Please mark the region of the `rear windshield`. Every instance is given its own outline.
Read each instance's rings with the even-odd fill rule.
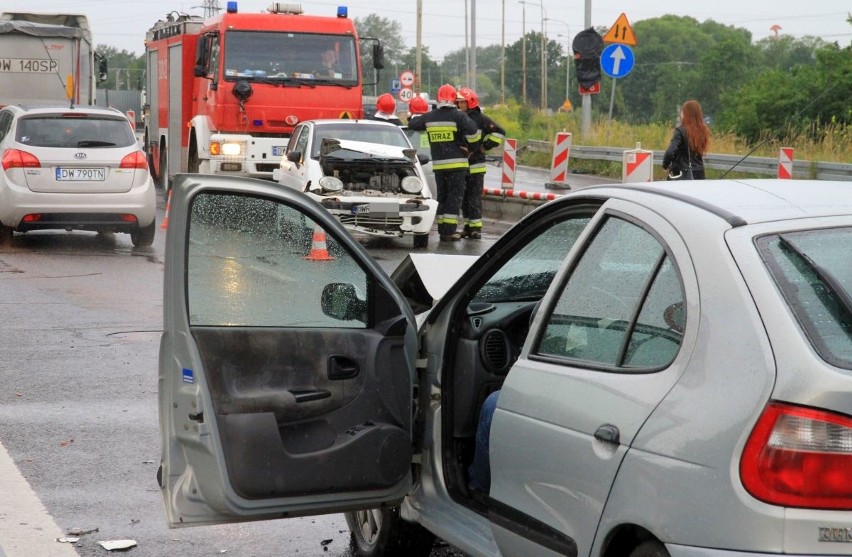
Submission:
[[[134,145],[136,141],[128,121],[124,119],[93,116],[79,116],[46,115],[21,118],[17,123],[16,142],[39,147],[90,148],[128,147]]]
[[[824,360],[836,366],[852,370],[852,258],[848,249],[852,242],[852,227],[784,233],[760,238],[757,243],[761,255],[800,325],[814,348]]]

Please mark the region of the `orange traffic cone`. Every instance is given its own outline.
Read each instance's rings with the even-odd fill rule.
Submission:
[[[161,229],[167,229],[168,225],[169,212],[170,208],[170,204],[172,193],[171,188],[168,193],[167,201],[165,211],[165,215],[163,221],[161,225]]]
[[[334,257],[330,256],[327,247],[326,233],[319,225],[315,225],[312,238],[312,246],[310,252],[305,258],[306,260],[321,261],[327,261],[334,260]]]

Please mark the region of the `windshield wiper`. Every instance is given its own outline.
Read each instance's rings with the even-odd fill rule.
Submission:
[[[327,79],[314,79],[312,83],[319,84],[336,86],[351,89],[354,85],[333,80]]]
[[[847,315],[852,315],[852,299],[841,282],[827,269],[817,263],[809,256],[798,248],[793,242],[789,240],[783,235],[779,235],[779,239],[782,244],[800,258],[826,286],[828,290],[840,303]]]

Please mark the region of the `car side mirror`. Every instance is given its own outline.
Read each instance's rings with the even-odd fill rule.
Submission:
[[[291,151],[286,154],[287,161],[288,160],[289,161],[297,164],[301,162],[302,158],[302,153],[299,151]]]
[[[421,165],[425,165],[429,163],[432,159],[427,155],[423,153],[417,153],[417,158]]]
[[[344,321],[349,321],[353,320],[367,323],[367,302],[358,298],[354,285],[347,283],[331,283],[326,285],[323,289],[321,297],[321,307],[324,314],[333,318]]]

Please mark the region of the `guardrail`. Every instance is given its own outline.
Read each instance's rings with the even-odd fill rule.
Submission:
[[[833,180],[852,181],[852,164],[828,162],[818,162],[793,159],[793,177],[803,179]],[[571,149],[571,157],[581,159],[600,160],[622,162],[625,148],[611,147],[581,146],[573,145]],[[748,156],[736,166],[735,171],[762,175],[777,176],[778,166],[778,158]],[[704,158],[705,167],[717,170],[728,170],[742,158],[738,155],[716,154],[706,154]],[[517,150],[526,149],[535,152],[552,153],[554,143],[546,141],[530,140]],[[661,166],[664,151],[654,151],[654,165]]]

